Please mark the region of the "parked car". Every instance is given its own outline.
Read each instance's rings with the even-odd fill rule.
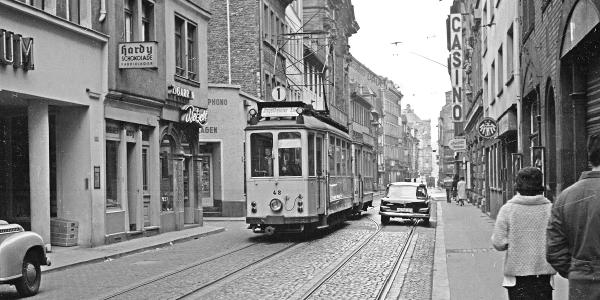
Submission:
[[[4,220],[0,220],[0,284],[10,284],[15,286],[20,296],[25,297],[34,295],[38,292],[41,281],[41,265],[50,265],[50,261],[47,257],[43,241],[39,234],[29,231],[25,231],[22,226],[15,224],[10,224]]]
[[[427,191],[426,185],[422,183],[406,182],[397,182],[388,184],[384,197],[381,200],[380,209],[381,221],[383,225],[389,224],[390,218],[401,218],[417,220],[422,220],[422,224],[428,225],[430,216],[431,206],[431,199]]]

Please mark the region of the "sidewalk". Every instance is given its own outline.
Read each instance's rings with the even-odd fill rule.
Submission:
[[[436,200],[437,217],[436,240],[432,299],[508,299],[506,289],[501,286],[503,276],[502,272],[504,253],[494,250],[490,240],[495,220],[486,215],[477,207],[467,203],[463,206],[459,206],[454,203],[446,203],[445,191],[434,190],[432,194]],[[568,291],[568,284],[567,280],[557,275],[555,279],[554,299],[567,299]]]
[[[52,246],[52,252],[48,253],[51,262],[51,266],[42,266],[42,272],[50,272],[64,269],[78,265],[102,261],[144,251],[150,249],[162,247],[175,243],[189,240],[225,231],[224,227],[217,227],[205,225],[177,231],[168,232],[148,237],[142,237],[117,243],[90,248],[82,247],[64,247]]]

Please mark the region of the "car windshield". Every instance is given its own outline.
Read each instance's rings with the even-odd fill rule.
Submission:
[[[386,195],[386,197],[393,198],[424,198],[428,195],[425,187],[405,186],[390,185],[388,188]]]

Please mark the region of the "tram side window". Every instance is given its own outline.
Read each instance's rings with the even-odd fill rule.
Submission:
[[[343,141],[341,143],[341,171],[340,175],[347,175],[347,156],[346,143],[347,142]]]
[[[282,132],[278,134],[279,164],[279,176],[302,176],[302,164],[301,159],[302,157],[301,152],[302,148],[301,139],[301,134],[298,132]]]
[[[342,175],[342,166],[341,161],[342,163],[341,145],[341,141],[340,139],[336,139],[335,155],[336,171],[335,175]]]
[[[322,137],[317,137],[316,140],[316,172],[317,176],[323,176],[323,141]]]
[[[273,145],[273,137],[272,133],[252,133],[250,138],[251,144],[251,177],[273,177],[273,157],[272,153]]]
[[[329,171],[330,175],[336,175],[335,170],[335,137],[330,137],[330,144],[328,152],[329,160]]]
[[[314,150],[315,144],[315,137],[314,133],[309,133],[308,138],[308,160],[309,176],[315,176],[315,148]]]

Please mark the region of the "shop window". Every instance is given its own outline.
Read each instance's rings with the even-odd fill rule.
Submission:
[[[106,189],[106,208],[120,208],[120,199],[118,199],[118,176],[117,171],[119,162],[118,157],[119,141],[106,140],[106,169],[105,173]]]
[[[253,133],[250,138],[251,156],[251,177],[273,177],[273,157],[272,153],[273,147],[273,135],[270,133]]]
[[[308,136],[308,160],[309,176],[315,176],[315,137],[314,133],[309,133]]]
[[[282,132],[278,134],[278,148],[279,170],[279,176],[302,176],[302,151],[301,134],[298,132]]]
[[[161,181],[160,191],[161,195],[161,211],[166,212],[173,211],[173,172],[174,174],[173,165],[173,150],[174,144],[169,138],[165,136],[161,142],[160,149],[160,159],[161,173],[160,177]]]
[[[143,147],[142,152],[142,183],[143,191],[146,192],[148,191],[148,149],[147,147]]]

